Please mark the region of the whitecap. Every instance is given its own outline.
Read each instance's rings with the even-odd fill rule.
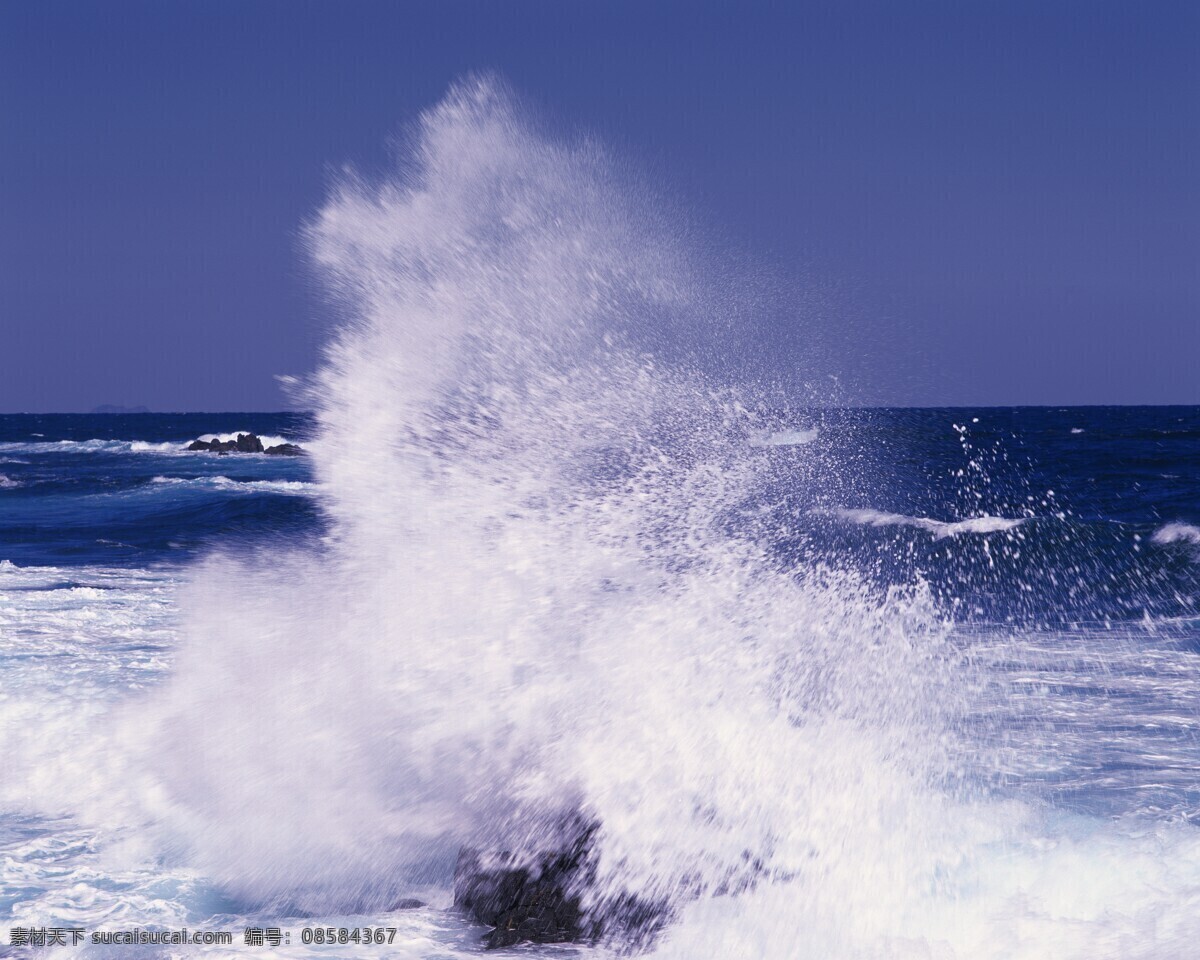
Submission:
[[[870,509],[855,509],[838,508],[829,510],[821,509],[810,511],[813,515],[834,517],[865,526],[884,527],[897,526],[923,529],[933,534],[936,540],[963,534],[986,534],[1011,530],[1023,523],[1026,518],[1006,518],[987,515],[956,521],[941,521],[929,518],[909,516]]]
[[[1184,543],[1200,546],[1200,527],[1181,522],[1173,522],[1165,525],[1155,532],[1151,541],[1158,544]]]
[[[129,445],[130,452],[139,453],[165,453],[169,454],[181,452],[181,444],[170,442],[155,443],[146,441],[131,441]]]
[[[240,481],[224,476],[219,475],[210,477],[182,477],[156,476],[151,479],[152,484],[226,491],[242,493],[257,492],[266,492],[297,495],[311,495],[317,488],[318,484],[302,481],[274,480],[250,480]]]
[[[174,454],[184,452],[184,447],[177,443],[154,443],[146,441],[117,439],[111,440],[94,438],[86,440],[68,440],[0,443],[0,451],[7,453],[59,453],[82,454],[99,452],[118,453],[151,453]]]

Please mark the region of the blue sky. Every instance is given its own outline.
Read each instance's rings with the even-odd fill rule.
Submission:
[[[380,170],[394,134],[468,71],[497,71],[558,129],[595,133],[738,252],[783,279],[797,306],[776,316],[763,353],[783,370],[815,339],[859,402],[885,404],[1200,403],[1200,6],[1192,3],[1024,2],[869,3],[459,2],[19,2],[0,5],[0,411],[86,410],[104,402],[173,410],[279,409],[287,405],[273,377],[312,369],[325,320],[298,238],[342,163]]]

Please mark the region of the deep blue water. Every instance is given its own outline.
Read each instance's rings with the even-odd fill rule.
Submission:
[[[1200,591],[1200,407],[1023,408],[878,410],[828,414],[818,441],[832,467],[813,483],[793,486],[780,477],[784,517],[807,516],[790,537],[783,523],[779,540],[795,552],[850,557],[857,568],[888,583],[925,579],[957,619],[1048,623],[1193,617]],[[982,516],[1022,521],[1008,530],[985,532],[921,527],[899,518],[927,518],[952,523]],[[846,512],[857,511],[856,522],[847,522]]]
[[[1090,623],[1193,616],[1200,587],[1200,407],[1196,407],[810,410],[801,426],[817,427],[818,437],[807,445],[762,447],[757,453],[769,484],[752,526],[785,563],[820,561],[852,566],[883,584],[923,579],[958,620]],[[185,561],[219,544],[225,549],[318,537],[324,525],[308,457],[188,453],[183,448],[197,436],[243,430],[303,442],[313,431],[310,417],[289,413],[0,416],[0,558],[22,565],[143,565]],[[1020,523],[992,530],[983,517]]]
[[[185,446],[201,435],[248,431],[302,442],[311,433],[310,417],[289,413],[224,413],[214,414],[48,415],[0,415],[0,557],[22,566],[99,564],[136,566],[187,560],[218,542],[228,546],[260,544],[270,537],[294,538],[320,532],[320,511],[302,486],[312,481],[308,457],[188,453]]]

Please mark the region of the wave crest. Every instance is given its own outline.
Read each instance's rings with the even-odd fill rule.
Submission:
[[[957,521],[942,521],[921,517],[915,517],[870,509],[857,509],[838,508],[834,509],[820,509],[812,511],[813,515],[834,517],[856,524],[879,527],[910,527],[925,530],[933,534],[936,540],[966,534],[987,534],[1012,530],[1024,523],[1027,518],[1008,518],[993,516],[980,516]]]
[[[1200,528],[1183,522],[1173,522],[1163,526],[1156,531],[1152,538],[1153,543],[1160,544],[1185,543],[1195,545],[1200,545]]]

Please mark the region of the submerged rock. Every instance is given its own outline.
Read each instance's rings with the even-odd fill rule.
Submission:
[[[523,942],[546,943],[583,943],[612,942],[627,946],[643,945],[653,938],[668,917],[666,904],[648,903],[627,894],[607,896],[595,891],[597,854],[594,845],[600,824],[575,817],[563,823],[551,848],[531,854],[461,849],[455,871],[454,905],[476,921],[493,928],[483,939],[489,950]]]

